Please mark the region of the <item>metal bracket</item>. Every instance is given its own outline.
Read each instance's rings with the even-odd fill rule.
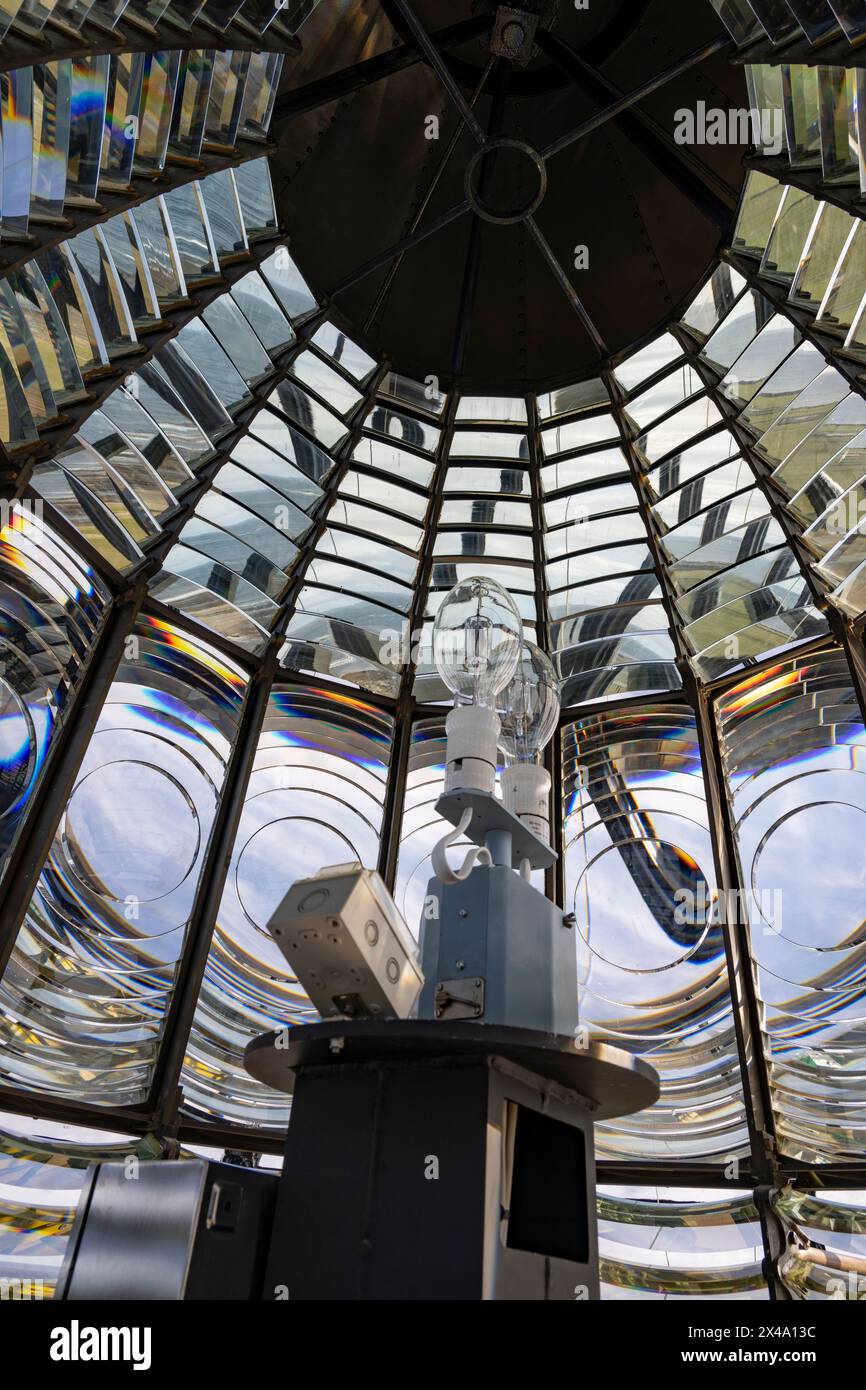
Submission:
[[[436,1018],[446,1018],[450,1020],[467,1019],[476,1019],[482,1016],[484,1011],[484,979],[480,977],[468,978],[461,978],[439,981],[436,986],[434,1010]]]
[[[505,831],[512,836],[512,867],[519,870],[522,860],[528,860],[532,869],[543,869],[554,863],[558,856],[551,846],[540,839],[504,806],[503,802],[493,795],[468,788],[441,795],[435,806],[436,813],[455,826],[459,825],[465,809],[470,808],[473,814],[465,833],[472,843],[483,845],[489,831]]]
[[[539,14],[523,9],[500,5],[497,11],[490,40],[490,51],[494,56],[508,60],[521,67],[526,67],[533,57],[535,36],[539,23]]]
[[[243,1198],[243,1189],[239,1183],[221,1180],[214,1183],[211,1190],[206,1219],[207,1230],[231,1231],[236,1229]]]

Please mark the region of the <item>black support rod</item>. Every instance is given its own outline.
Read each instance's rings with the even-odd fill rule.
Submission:
[[[415,65],[421,60],[421,52],[415,43],[400,46],[294,89],[280,93],[276,101],[270,130],[276,135],[281,123],[299,115],[348,96],[392,75]],[[429,37],[438,50],[442,52],[481,35],[490,28],[491,17],[488,13],[433,32]]]
[[[325,296],[325,300],[335,299],[366,278],[400,256],[404,256],[407,252],[450,225],[471,208],[467,201],[450,208],[431,224],[410,236],[406,236],[366,262],[344,278]]]
[[[263,723],[267,711],[271,684],[276,665],[276,656],[274,651],[252,684],[242,712],[215,819],[187,932],[186,944],[166,1017],[165,1032],[155,1067],[148,1104],[152,1125],[159,1130],[173,1131],[180,1099],[179,1080],[212,940],[213,932]]]
[[[549,616],[545,572],[544,531],[544,510],[541,479],[543,455],[537,398],[532,392],[525,396],[527,418],[528,468],[534,575],[536,643],[543,651],[549,652]],[[550,820],[552,847],[558,855],[555,863],[547,869],[545,876],[545,891],[547,896],[560,907],[565,907],[564,847],[564,817],[560,814],[562,779],[562,729],[558,726],[554,735],[544,751],[544,765],[551,777],[551,797],[553,813]]]
[[[582,303],[574,287],[540,229],[532,216],[526,219],[526,224],[535,242],[594,346],[601,360],[608,356],[608,350],[603,338]]]
[[[454,129],[441,159],[409,225],[408,235],[413,235],[417,230],[439,184],[448,167],[463,134],[463,127],[459,123]],[[369,330],[395,279],[406,253],[401,251],[393,261],[376,295],[363,325],[365,332]],[[475,107],[483,91],[496,59],[491,58],[484,70],[471,100],[471,106]]]
[[[425,59],[433,69],[459,113],[464,124],[478,144],[484,146],[486,137],[471,108],[450,71],[437,45],[421,24],[408,0],[385,0],[386,11],[394,10],[409,31]]]
[[[701,161],[691,149],[677,144],[672,135],[661,127],[637,106],[617,113],[612,119],[634,149],[651,162],[656,170],[708,218],[725,232],[729,227],[738,201],[737,192]],[[542,44],[548,56],[601,104],[622,97],[618,89],[553,35],[544,34]]]
[[[626,94],[547,146],[541,154],[546,161],[585,136],[597,130],[671,81],[717,54],[729,48],[732,42],[729,36],[722,36],[705,45],[650,79],[632,92]]]
[[[480,271],[482,244],[482,222],[477,216],[472,219],[452,347],[451,368],[452,376],[455,381],[462,375]],[[489,130],[484,140],[499,133],[507,100],[511,68],[504,62],[498,66],[496,87],[489,120]],[[497,153],[493,149],[487,156],[481,174],[478,196],[483,199],[490,188]]]
[[[405,796],[411,751],[413,723],[413,702],[410,687],[404,683],[404,691],[394,707],[394,739],[389,762],[383,806],[382,826],[377,867],[389,890],[393,892],[396,883]]]
[[[471,210],[467,200],[452,207],[426,227],[405,237],[378,255],[357,268],[335,286],[326,296],[326,301],[330,301],[376,271],[388,265],[407,251],[420,244],[428,238],[446,227]]]

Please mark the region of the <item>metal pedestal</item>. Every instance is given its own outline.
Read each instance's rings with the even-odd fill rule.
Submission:
[[[319,1024],[292,1029],[287,1048],[279,1032],[258,1038],[247,1051],[247,1069],[265,1084],[293,1092],[293,1108],[263,1290],[264,1299],[486,1299],[572,1300],[598,1297],[592,1121],[643,1108],[657,1098],[658,1084],[651,1067],[604,1044],[580,1050],[574,1038],[497,1026],[424,1020]]]

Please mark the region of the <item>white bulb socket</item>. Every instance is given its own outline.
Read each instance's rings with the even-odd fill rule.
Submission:
[[[446,720],[446,733],[447,737],[445,794],[469,789],[494,794],[500,729],[500,721],[496,711],[482,706],[460,704],[451,709]]]
[[[517,817],[535,835],[546,843],[550,844],[550,807],[551,775],[545,768],[533,762],[512,764],[503,771],[501,782],[503,802],[507,810]]]

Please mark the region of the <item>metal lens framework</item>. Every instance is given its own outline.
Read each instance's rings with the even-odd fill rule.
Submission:
[[[448,698],[431,657],[432,621],[454,583],[478,575],[497,579],[515,600],[527,636],[551,655],[563,695],[559,730],[549,748],[558,861],[547,888],[575,917],[581,1016],[592,1030],[648,1058],[662,1075],[662,1100],[648,1113],[598,1127],[602,1272],[608,1295],[834,1296],[832,1269],[804,1253],[824,1245],[858,1264],[866,1225],[860,1008],[864,707],[866,404],[861,381],[864,282],[858,80],[839,39],[833,69],[777,62],[772,43],[748,77],[788,122],[809,102],[837,119],[808,124],[783,154],[756,153],[728,249],[684,316],[641,350],[611,361],[599,339],[596,373],[548,391],[480,397],[409,380],[364,350],[332,303],[342,287],[400,258],[463,212],[524,220],[592,337],[579,297],[533,219],[556,146],[537,154],[514,138],[488,137],[408,3],[388,5],[410,37],[387,63],[428,62],[478,144],[464,205],[411,232],[322,300],[313,295],[277,224],[268,158],[276,89],[310,5],[274,11],[266,29],[252,4],[217,29],[203,7],[181,45],[169,6],[145,41],[131,14],[112,31],[51,29],[52,63],[24,26],[7,28],[0,88],[4,164],[0,218],[0,428],[5,507],[0,545],[0,936],[4,1185],[23,1194],[0,1218],[26,1228],[34,1278],[58,1265],[83,1167],[90,1157],[195,1144],[279,1153],[286,1103],[244,1072],[244,1044],[265,1029],[314,1014],[265,930],[285,883],[314,866],[356,859],[382,872],[411,925],[419,920],[437,822]],[[484,157],[508,145],[536,164],[540,190],[527,206],[497,215],[484,200]],[[693,54],[573,132],[582,139],[699,58]]]

